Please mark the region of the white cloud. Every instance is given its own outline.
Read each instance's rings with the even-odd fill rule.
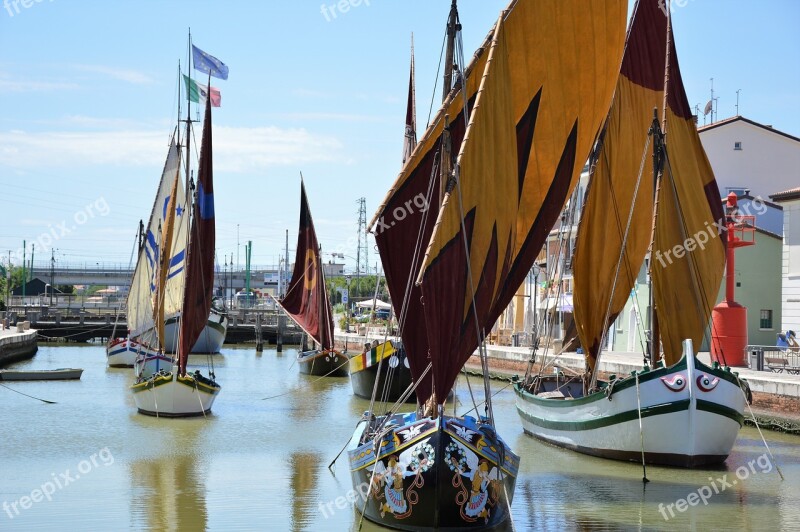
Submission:
[[[7,75],[0,73],[0,93],[19,92],[25,92],[38,91],[36,92],[50,91],[73,90],[79,88],[78,84],[60,81],[44,81],[25,79],[11,78]]]
[[[118,80],[134,84],[150,84],[154,81],[150,76],[138,71],[130,69],[118,68],[100,65],[86,65],[78,64],[69,66],[66,68],[74,69],[85,72],[102,74],[112,78]]]
[[[59,131],[31,132],[16,130],[0,132],[0,164],[15,169],[52,168],[83,168],[100,165],[123,166],[162,166],[170,136],[161,130],[126,129],[113,131]],[[334,137],[314,134],[302,128],[286,129],[275,127],[245,128],[214,126],[214,169],[224,172],[238,172],[259,171],[269,167],[293,165],[300,166],[307,163],[347,161],[341,142]],[[199,140],[199,130],[195,138]]]

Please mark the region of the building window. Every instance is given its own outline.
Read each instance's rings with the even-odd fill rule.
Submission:
[[[762,309],[760,312],[760,329],[772,329],[773,327],[772,314],[772,310],[766,309]]]
[[[742,142],[740,141],[735,141],[734,144],[734,150],[742,150]]]

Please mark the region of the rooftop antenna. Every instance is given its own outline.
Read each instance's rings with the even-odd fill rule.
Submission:
[[[737,89],[736,94],[736,116],[739,116],[739,97],[741,90],[742,89]]]
[[[710,101],[712,102],[711,115],[711,122],[713,125],[714,121],[714,112],[713,103],[715,98],[714,97],[714,86],[713,81],[714,83],[714,77],[710,78],[711,86],[711,96]]]

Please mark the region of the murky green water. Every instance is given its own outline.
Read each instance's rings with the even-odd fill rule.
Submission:
[[[0,505],[0,530],[356,530],[359,522],[352,508],[338,509],[334,501],[352,489],[345,459],[341,457],[331,472],[326,468],[348,439],[367,402],[354,398],[347,378],[319,380],[298,374],[293,351],[255,353],[253,349],[223,349],[223,355],[214,358],[222,390],[208,419],[156,419],[137,414],[129,391],[132,370],[106,369],[103,347],[42,347],[35,359],[14,366],[34,368],[84,367],[82,381],[7,383],[12,389],[58,402],[49,406],[0,387]],[[755,429],[743,428],[733,453],[723,468],[711,472],[648,467],[649,484],[643,489],[641,466],[592,458],[544,445],[522,434],[510,387],[494,398],[499,432],[523,459],[512,509],[516,530],[690,529],[699,530],[800,530],[800,438],[765,432],[786,480],[782,482],[775,470],[765,473],[764,447]],[[710,493],[706,504],[690,495]],[[192,364],[205,364],[205,357],[193,357]],[[457,396],[466,401],[469,394],[460,389]],[[378,530],[365,521],[363,530]],[[507,383],[495,383],[495,391]]]

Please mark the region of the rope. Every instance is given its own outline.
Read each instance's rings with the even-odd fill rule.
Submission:
[[[0,387],[1,386],[11,391],[30,398],[43,402],[47,404],[58,404],[54,401],[51,401],[43,399],[30,395],[20,392],[9,387],[4,384],[0,383]]]
[[[644,438],[643,431],[641,410],[640,391],[638,375],[638,372],[634,372],[636,389],[637,395],[637,408],[639,427],[640,433],[641,451],[643,472],[643,476],[642,480],[644,484],[649,482],[646,475],[646,466],[644,446]]]
[[[748,409],[752,418],[752,422],[758,431],[764,445],[774,465],[776,470],[782,481],[786,480],[785,479],[763,434],[753,411],[750,403],[747,399],[747,395],[742,385],[742,381],[736,374],[737,382],[739,383],[739,387],[744,397]]]
[[[306,389],[309,383],[304,383],[303,386],[298,386],[286,392],[279,394],[263,398],[260,400],[267,400],[282,397],[296,392],[302,389]],[[312,385],[320,380],[329,376],[343,367],[347,364],[349,364],[349,360],[347,357],[343,357],[347,360],[343,363],[324,375],[320,376],[312,381],[311,382]],[[289,368],[293,367],[294,363]]]

